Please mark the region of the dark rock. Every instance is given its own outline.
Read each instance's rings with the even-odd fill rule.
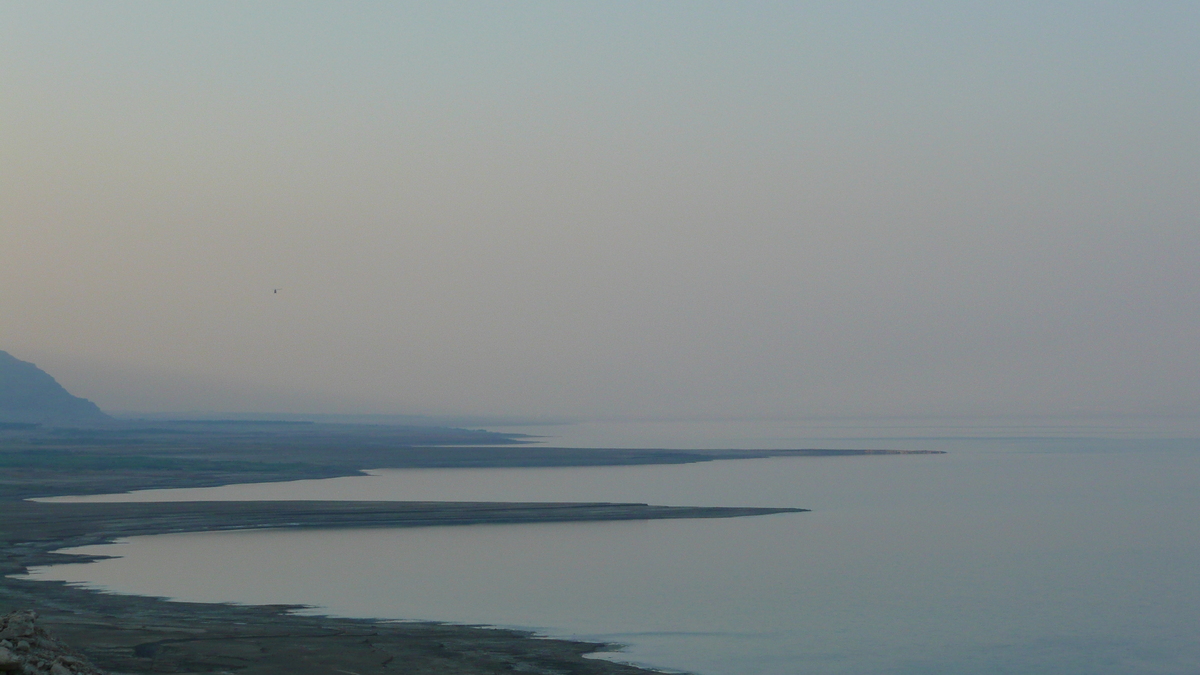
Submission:
[[[35,632],[36,613],[29,611],[18,611],[10,614],[0,619],[0,638],[27,638],[33,636]],[[21,643],[18,642],[18,649]]]
[[[20,667],[20,660],[18,656],[5,647],[0,647],[0,671],[10,671]]]

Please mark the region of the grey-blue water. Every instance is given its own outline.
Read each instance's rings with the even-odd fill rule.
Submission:
[[[779,426],[717,437],[711,427],[678,425],[675,445],[665,425],[639,431],[627,426],[606,436],[593,425],[563,440],[568,444],[682,446],[777,445],[946,449],[946,455],[766,459],[642,467],[377,471],[370,477],[124,495],[117,499],[278,498],[637,501],[661,504],[800,506],[814,511],[744,519],[356,530],[236,532],[145,537],[87,551],[121,555],[116,560],[38,569],[33,574],[127,592],[205,601],[311,604],[330,614],[529,627],[549,635],[595,638],[629,645],[611,658],[706,675],[1008,673],[1057,674],[1200,673],[1200,443],[1194,440],[869,438],[816,441],[791,437]]]

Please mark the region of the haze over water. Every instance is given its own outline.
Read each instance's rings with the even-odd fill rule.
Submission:
[[[106,411],[405,413],[594,419],[926,415],[1200,414],[1196,259],[1200,258],[1200,40],[1197,2],[803,2],[661,1],[452,3],[184,0],[169,3],[40,1],[0,3],[0,224],[0,348],[39,365]]]
[[[663,466],[526,469],[383,470],[369,477],[167,492],[170,499],[259,498],[629,501],[672,504],[805,507],[813,512],[746,519],[355,530],[245,532],[149,537],[102,549],[124,558],[39,570],[40,577],[84,581],[121,591],[212,601],[309,603],[334,614],[522,626],[543,632],[628,643],[629,649],[614,658],[709,675],[821,673],[1174,673],[1196,673],[1200,665],[1195,629],[1200,621],[1200,442],[1186,439],[905,438],[870,442],[875,447],[947,450],[947,455],[764,459]],[[679,425],[681,438],[709,433],[720,424]],[[794,437],[794,446],[853,446],[867,441],[822,442]],[[637,429],[610,429],[612,439],[637,436]],[[779,424],[760,427],[758,436],[779,435]],[[131,497],[162,500],[164,492],[148,492]]]

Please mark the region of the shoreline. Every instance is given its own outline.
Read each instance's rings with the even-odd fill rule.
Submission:
[[[0,428],[0,610],[33,609],[47,628],[110,673],[200,673],[252,675],[403,672],[430,675],[483,675],[516,671],[563,675],[648,675],[656,671],[585,656],[617,645],[544,637],[514,629],[375,619],[349,619],[295,614],[303,606],[210,604],[106,593],[59,582],[14,578],[34,566],[86,561],[90,557],[56,552],[62,549],[109,542],[121,537],[179,532],[284,527],[388,527],[677,518],[723,518],[806,511],[775,508],[658,507],[641,504],[571,503],[248,501],[210,502],[33,502],[36,497],[107,494],[154,488],[200,487],[360,475],[368,468],[601,466],[686,463],[782,456],[850,456],[930,453],[881,450],[706,450],[558,448],[525,444],[516,436],[469,430],[373,426],[158,422],[102,428]]]
[[[508,672],[518,664],[535,672],[576,673],[583,675],[632,675],[658,672],[603,659],[583,658],[596,652],[619,651],[619,645],[546,637],[519,629],[383,619],[351,619],[294,613],[304,605],[245,605],[182,602],[168,599],[108,593],[58,582],[16,577],[31,567],[94,560],[98,557],[58,552],[62,548],[107,543],[129,536],[254,528],[397,527],[678,518],[720,518],[806,511],[802,509],[659,507],[637,504],[453,503],[411,502],[205,502],[78,504],[8,503],[0,506],[9,532],[23,539],[17,546],[8,546],[0,581],[0,601],[14,609],[27,606],[40,614],[42,623],[102,668],[114,672],[228,672],[231,668],[240,673],[297,672],[382,672],[392,660],[401,659],[417,672],[474,673]]]

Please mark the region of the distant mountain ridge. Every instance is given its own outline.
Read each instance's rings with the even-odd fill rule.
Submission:
[[[4,351],[0,351],[0,421],[36,422],[45,421],[96,421],[110,419],[96,404],[86,399],[72,395],[50,375],[32,363],[20,360]]]

